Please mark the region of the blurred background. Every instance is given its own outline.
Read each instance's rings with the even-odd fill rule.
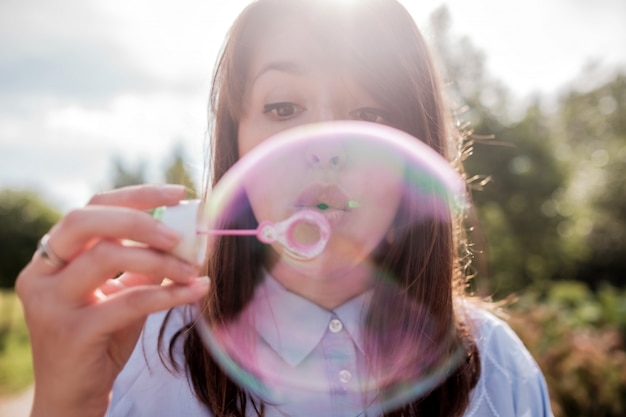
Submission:
[[[469,217],[474,254],[472,292],[506,302],[502,309],[547,376],[555,416],[626,416],[626,79],[626,4],[623,0],[483,1],[405,1],[406,5],[430,43],[443,71],[452,109],[473,150],[465,163],[477,208]],[[59,1],[0,0],[0,288],[0,405],[31,385],[32,375],[28,337],[13,289],[15,277],[30,258],[38,240],[64,212],[82,205],[97,191],[143,182],[181,182],[196,190],[202,185],[210,81],[213,65],[228,27],[248,1],[181,0],[174,2],[140,0],[120,1],[86,0]]]

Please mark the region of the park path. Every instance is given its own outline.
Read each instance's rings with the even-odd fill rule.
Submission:
[[[34,393],[34,387],[32,386],[14,396],[6,398],[0,398],[0,417],[28,417],[30,412],[32,402]]]

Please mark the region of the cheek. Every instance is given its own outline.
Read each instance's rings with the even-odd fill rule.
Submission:
[[[274,135],[292,126],[291,124],[283,122],[277,123],[268,122],[263,114],[243,115],[238,126],[238,136],[237,140],[238,148],[238,157],[241,158],[253,149]]]
[[[388,229],[393,221],[399,207],[404,188],[401,181],[395,177],[390,177],[386,178],[378,178],[370,182],[367,191],[368,194],[364,197],[364,203],[369,206],[367,217],[372,221],[378,223],[383,229]]]
[[[243,157],[266,138],[258,129],[254,129],[254,124],[247,117],[243,117],[239,124],[238,129],[237,147],[238,151],[238,158]]]
[[[401,173],[385,171],[378,172],[375,176],[369,169],[367,172],[355,173],[353,180],[353,189],[357,190],[354,196],[359,205],[354,211],[355,217],[351,233],[355,240],[361,240],[372,248],[384,239],[396,216],[404,193],[404,182]],[[369,179],[364,183],[363,178]]]
[[[275,223],[286,219],[290,214],[288,209],[291,205],[291,200],[287,198],[287,193],[281,188],[280,184],[267,182],[260,186],[256,185],[246,186],[246,192],[255,217],[259,223],[268,220]]]
[[[381,159],[366,158],[353,171],[350,179],[355,189],[359,190],[360,196],[369,211],[379,214],[389,212],[393,214],[398,207],[405,185],[404,170],[405,164],[395,159]]]
[[[243,184],[257,221],[269,220],[275,222],[284,220],[292,214],[294,207],[295,197],[299,195],[306,184],[307,176],[303,168],[302,158],[295,155],[277,151],[266,158],[260,160],[245,173]]]
[[[238,127],[238,156],[240,158],[265,141],[269,138],[288,129],[312,122],[305,117],[298,117],[291,120],[278,122],[269,120],[267,116],[261,113],[245,115],[241,118]]]

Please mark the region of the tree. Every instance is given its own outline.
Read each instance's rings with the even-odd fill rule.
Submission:
[[[571,256],[577,260],[577,270],[576,279],[587,282],[593,287],[604,281],[623,286],[626,273],[626,172],[626,74],[617,74],[613,79],[604,84],[586,91],[572,91],[562,97],[555,127],[559,135],[558,153],[572,173],[569,183],[554,203],[565,213],[565,219],[559,227],[564,239],[578,241],[578,246],[570,246]],[[593,79],[593,73],[583,73],[583,77]]]
[[[562,238],[557,231],[563,216],[550,208],[553,197],[565,185],[568,172],[556,158],[553,149],[554,142],[549,120],[537,103],[528,108],[525,116],[520,122],[507,126],[491,124],[495,139],[492,144],[482,142],[475,144],[474,154],[467,163],[469,173],[478,173],[489,176],[491,180],[484,189],[474,195],[479,215],[487,237],[487,252],[491,267],[493,290],[504,294],[522,289],[531,284],[542,288],[555,276],[571,277],[574,272],[574,265],[564,252]]]
[[[165,173],[165,179],[166,183],[185,185],[187,190],[186,197],[187,199],[196,198],[196,187],[193,179],[187,169],[186,158],[183,145],[180,143],[173,147],[172,152],[172,156],[168,163]]]
[[[187,159],[182,143],[178,143],[173,146],[169,157],[165,163],[161,178],[158,180],[173,184],[181,184],[187,187],[186,198],[196,198],[196,187],[192,175],[189,173]],[[134,166],[130,165],[119,156],[115,156],[112,161],[113,165],[113,170],[111,180],[111,184],[112,188],[118,188],[131,185],[143,184],[148,182],[146,174],[146,170],[147,164],[145,160],[141,160]]]
[[[140,161],[136,167],[132,168],[125,163],[120,156],[115,156],[113,159],[113,170],[111,183],[113,188],[117,188],[132,185],[142,184],[146,182],[145,176],[146,161]]]
[[[492,78],[486,69],[484,54],[471,44],[469,38],[453,38],[450,33],[451,22],[447,9],[443,7],[434,12],[431,18],[434,48],[445,76],[450,104],[458,122],[468,136],[471,156],[464,162],[468,178],[476,178],[482,186],[484,177],[490,179],[480,190],[472,192],[478,221],[473,235],[476,246],[476,256],[486,258],[487,271],[478,270],[478,284],[496,297],[517,291],[531,284],[542,284],[564,266],[559,237],[556,232],[559,219],[546,211],[545,206],[565,180],[566,174],[554,154],[550,119],[542,111],[538,102],[526,109],[525,117],[516,122],[511,120],[512,108],[508,90],[498,81]]]
[[[59,213],[34,193],[26,191],[20,191],[7,189],[0,191],[0,242],[0,288],[12,288],[19,273],[32,257],[37,245],[38,241],[61,217]]]

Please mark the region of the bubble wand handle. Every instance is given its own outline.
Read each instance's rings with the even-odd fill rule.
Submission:
[[[280,243],[288,252],[292,257],[300,259],[311,259],[319,255],[324,249],[330,237],[330,227],[325,217],[321,214],[312,210],[304,210],[295,213],[287,219],[281,222],[275,223],[268,221],[262,221],[256,229],[196,229],[197,235],[220,235],[243,236],[256,236],[258,240],[264,243],[269,244],[276,242]],[[312,244],[304,244],[299,242],[295,237],[295,228],[304,223],[315,225],[319,235]]]
[[[245,236],[253,236],[258,234],[258,229],[252,229],[248,230],[244,229],[215,229],[211,230],[203,229],[199,229],[195,231],[199,235],[222,235]]]

